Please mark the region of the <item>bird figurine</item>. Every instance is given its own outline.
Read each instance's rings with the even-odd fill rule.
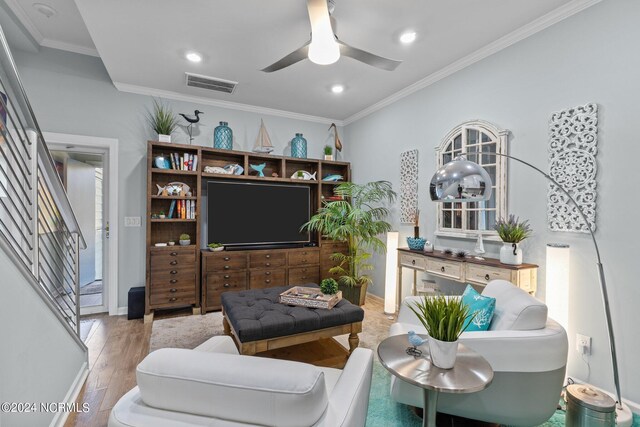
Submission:
[[[421,338],[416,332],[412,330],[407,333],[409,343],[412,345],[406,349],[407,354],[415,356],[420,356],[423,352],[420,350],[416,348],[425,343],[428,339]]]
[[[204,113],[198,110],[194,110],[194,116],[181,113],[178,114],[183,117],[189,124],[188,126],[189,142],[191,144],[193,140],[192,134],[192,130],[193,124],[198,123],[200,119],[199,115]]]
[[[339,151],[341,152],[342,148],[342,144],[340,139],[339,138],[337,128],[335,124],[336,123],[331,123],[329,130],[334,129],[334,140],[335,148]]]

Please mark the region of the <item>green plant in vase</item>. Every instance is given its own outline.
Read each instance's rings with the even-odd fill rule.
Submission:
[[[512,214],[506,219],[501,218],[496,221],[494,228],[503,242],[503,246],[500,251],[500,261],[505,264],[518,265],[523,263],[523,254],[522,249],[517,245],[532,234],[532,229],[527,219],[521,222],[519,218]]]
[[[169,107],[154,99],[153,102],[153,111],[149,112],[147,119],[151,127],[158,135],[158,140],[161,142],[171,142],[171,135],[178,125],[178,117],[171,111]]]
[[[469,317],[469,307],[458,298],[448,298],[444,296],[435,296],[433,297],[424,297],[407,305],[414,313],[425,328],[429,336],[429,346],[432,363],[443,369],[450,369],[454,365],[457,353],[457,342],[460,336],[472,322],[477,312]]]
[[[325,145],[323,150],[324,154],[324,159],[327,160],[333,160],[333,147],[332,147],[329,145]]]
[[[386,249],[386,245],[378,236],[391,230],[391,225],[385,221],[389,213],[387,205],[395,201],[396,195],[388,181],[376,181],[361,185],[349,182],[338,185],[334,190],[335,195],[339,196],[345,200],[327,201],[319,210],[302,228],[309,231],[318,232],[327,238],[336,241],[347,243],[347,253],[335,253],[330,257],[339,264],[330,269],[331,274],[338,274],[338,283],[342,287],[343,295],[352,302],[360,305],[364,304],[367,286],[373,282],[367,272],[373,269],[373,265],[369,261],[373,252],[384,253]]]
[[[183,246],[185,246],[190,245],[191,241],[190,240],[190,235],[184,233],[179,236],[179,244]]]
[[[327,278],[323,280],[322,280],[320,284],[320,289],[323,294],[328,295],[333,295],[337,293],[339,289],[338,284],[335,279],[331,278]]]

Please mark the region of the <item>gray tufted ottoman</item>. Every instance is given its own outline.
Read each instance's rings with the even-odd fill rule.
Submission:
[[[349,334],[350,353],[359,345],[358,333],[362,331],[363,309],[344,299],[330,310],[291,306],[278,303],[279,295],[291,286],[222,293],[222,300],[223,320],[225,333],[233,337],[241,354],[250,355],[266,351],[341,335]],[[306,286],[318,286],[312,284]]]

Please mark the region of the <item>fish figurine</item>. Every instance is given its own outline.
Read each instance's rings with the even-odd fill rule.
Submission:
[[[215,166],[207,166],[204,168],[204,172],[208,173],[223,174],[232,174],[232,172],[224,168]]]
[[[341,181],[345,178],[341,175],[333,174],[332,175],[328,175],[323,178],[322,181],[326,181],[326,182],[330,181],[334,182],[339,181]]]
[[[160,196],[181,196],[179,195],[188,196],[192,196],[190,188],[187,184],[179,182],[171,182],[165,186],[161,186],[157,184],[155,185],[158,187],[158,191],[157,195]]]
[[[408,340],[411,346],[407,348],[406,352],[411,355],[418,356],[422,354],[421,350],[417,349],[417,347],[425,343],[428,339],[423,339],[412,330],[413,331],[408,331],[407,336],[408,334]]]
[[[240,175],[244,172],[244,168],[238,164],[229,164],[224,167],[224,171],[228,171],[225,173],[236,175]]]
[[[263,177],[265,176],[263,171],[266,166],[266,163],[261,163],[263,164],[256,165],[250,164],[251,169],[252,169],[257,172],[258,172],[258,177]]]
[[[306,171],[302,170],[298,170],[291,175],[291,179],[312,180],[316,180],[316,176],[317,172],[315,172],[312,174]]]

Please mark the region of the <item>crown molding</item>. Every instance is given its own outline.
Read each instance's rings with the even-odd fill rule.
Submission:
[[[119,91],[169,99],[180,101],[197,103],[217,107],[254,113],[281,117],[299,120],[324,124],[329,124],[334,123],[340,127],[344,126],[344,122],[340,120],[297,113],[289,111],[257,106],[197,96],[190,95],[148,87],[128,84],[114,81],[113,84]]]
[[[344,125],[348,125],[370,114],[396,102],[461,70],[508,47],[545,29],[590,7],[603,0],[574,0],[563,5],[487,45],[414,83],[386,98],[348,117],[343,121]]]
[[[75,53],[97,57],[101,57],[96,49],[78,45],[45,38],[40,43],[41,46]]]

